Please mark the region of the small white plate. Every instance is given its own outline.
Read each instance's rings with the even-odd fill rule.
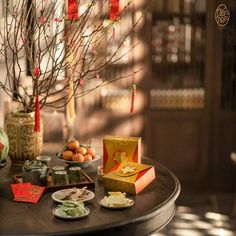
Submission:
[[[90,212],[89,208],[85,207],[86,212],[85,213],[85,214],[78,216],[63,216],[59,214],[59,208],[61,207],[57,207],[52,210],[52,211],[55,216],[62,219],[69,220],[73,220],[82,218],[88,216]]]
[[[101,206],[105,208],[112,209],[123,209],[128,208],[132,206],[133,206],[134,202],[134,200],[131,200],[133,201],[129,204],[124,206],[108,206],[104,204],[103,205],[101,201],[102,200],[98,201]]]
[[[60,195],[61,191],[63,191],[63,189],[58,191],[57,191],[52,194],[51,196],[54,201],[59,203],[63,203],[64,201],[68,201],[66,200],[61,200]],[[95,195],[92,191],[88,190],[86,190],[86,194],[85,198],[84,198],[78,201],[84,202],[92,200],[95,196]]]

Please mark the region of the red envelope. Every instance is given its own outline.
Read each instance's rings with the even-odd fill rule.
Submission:
[[[37,186],[38,185],[33,185],[30,183],[20,183],[18,184],[11,184],[11,188],[14,195],[14,201],[27,202],[35,203],[36,204],[39,200],[44,191],[45,187]]]
[[[19,185],[17,189],[16,195],[14,196],[20,196],[23,192],[28,190],[30,188],[31,184],[32,183],[19,183]]]

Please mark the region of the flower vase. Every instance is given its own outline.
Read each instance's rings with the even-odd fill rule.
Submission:
[[[34,130],[35,120],[35,112],[26,113],[17,111],[19,112],[12,112],[14,113],[9,114],[6,120],[6,130],[9,140],[9,156],[11,160],[13,165],[18,166],[22,166],[26,160],[34,160],[41,153],[43,141],[43,123],[41,118],[40,123],[41,131],[36,133]]]

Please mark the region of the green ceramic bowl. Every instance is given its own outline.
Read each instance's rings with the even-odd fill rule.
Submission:
[[[0,129],[0,163],[5,161],[5,160],[7,157],[9,150],[9,142],[8,137],[5,131],[1,128]]]

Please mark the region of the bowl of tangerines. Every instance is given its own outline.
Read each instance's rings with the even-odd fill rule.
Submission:
[[[97,161],[100,157],[100,155],[97,155],[96,151],[95,150],[92,146],[90,142],[90,144],[81,144],[78,140],[74,139],[73,139],[66,143],[66,144],[62,152],[56,154],[57,158],[70,166],[76,166],[85,167],[91,164],[95,161]]]

